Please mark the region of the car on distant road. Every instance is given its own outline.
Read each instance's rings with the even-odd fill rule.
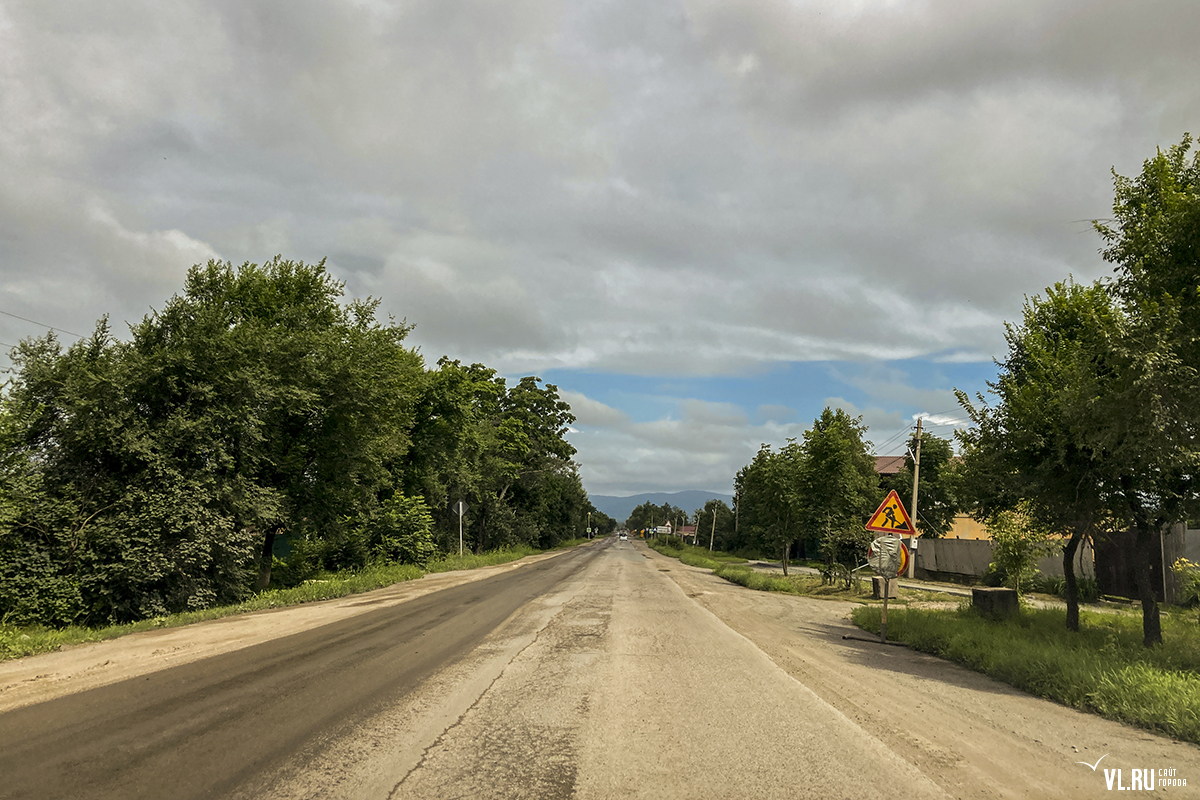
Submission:
[[[623,532],[619,534],[619,540],[622,541],[627,541],[628,537],[626,533]]]

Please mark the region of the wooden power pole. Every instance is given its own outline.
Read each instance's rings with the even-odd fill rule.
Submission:
[[[913,551],[910,555],[906,577],[912,579],[914,575],[916,558],[915,553],[918,524],[918,514],[917,510],[922,429],[922,419],[918,416],[916,431],[916,448],[914,457],[912,501],[910,509],[911,515]]]

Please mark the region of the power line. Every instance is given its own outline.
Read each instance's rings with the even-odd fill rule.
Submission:
[[[12,313],[0,310],[0,314],[15,318],[24,321],[47,328],[54,331],[63,333],[80,338],[87,338],[83,335],[53,326]]]
[[[876,445],[877,450],[882,450],[899,440],[906,434],[910,432],[911,426],[902,429],[884,441]]]

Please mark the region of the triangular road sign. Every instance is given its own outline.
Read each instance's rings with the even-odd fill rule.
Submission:
[[[892,490],[866,524],[866,530],[884,533],[901,533],[910,534],[914,533],[911,521],[896,491]]]

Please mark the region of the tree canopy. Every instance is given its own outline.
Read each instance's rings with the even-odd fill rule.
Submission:
[[[764,444],[751,463],[740,471],[735,479],[740,527],[745,529],[740,545],[783,554],[785,569],[789,550],[798,542],[804,555],[820,555],[845,564],[864,556],[871,538],[862,524],[881,499],[877,474],[865,439],[866,429],[860,417],[851,417],[842,410],[825,409],[799,442],[791,440],[777,452]]]
[[[1200,260],[1200,155],[1188,155],[1192,142],[1187,134],[1179,144],[1145,162],[1140,176],[1129,178],[1114,174],[1114,219],[1095,224],[1105,243],[1102,256],[1114,265],[1115,279],[1084,286],[1062,282],[1026,302],[1023,324],[1007,328],[1009,352],[991,389],[997,400],[990,408],[980,396],[978,406],[959,394],[974,424],[962,437],[966,459],[964,485],[978,512],[986,515],[1012,509],[1025,501],[1028,514],[1047,529],[1068,534],[1064,563],[1068,587],[1068,627],[1078,628],[1078,609],[1071,560],[1081,537],[1103,531],[1132,530],[1136,537],[1134,573],[1143,610],[1143,640],[1148,647],[1161,641],[1158,606],[1150,576],[1155,537],[1168,525],[1195,513],[1200,452]]]
[[[344,288],[323,266],[276,258],[262,265],[212,262],[190,269],[181,292],[131,328],[128,340],[116,339],[103,319],[90,337],[64,348],[53,334],[23,341],[13,351],[15,373],[0,403],[0,622],[57,624],[123,621],[231,602],[272,583],[272,565],[284,567],[275,581],[299,581],[318,570],[360,567],[375,559],[422,564],[458,535],[451,504],[466,500],[471,544],[478,549],[518,543],[544,547],[583,533],[589,504],[564,434],[573,417],[554,386],[528,376],[510,386],[490,368],[445,360],[428,370],[418,352],[403,345],[410,327],[376,319],[377,300],[343,300]]]

